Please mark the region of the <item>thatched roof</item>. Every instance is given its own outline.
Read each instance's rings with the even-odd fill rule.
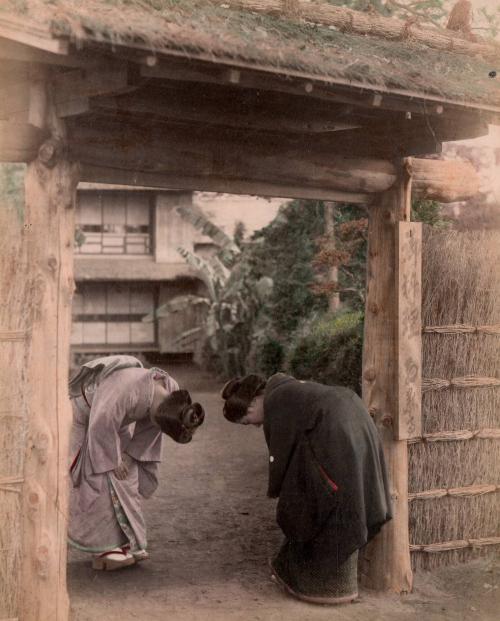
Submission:
[[[243,64],[284,74],[302,74],[355,86],[367,86],[422,96],[439,97],[450,101],[500,107],[500,79],[488,76],[496,68],[490,59],[434,49],[411,40],[400,41],[343,32],[333,26],[319,25],[281,15],[277,16],[231,8],[227,5],[201,0],[3,0],[0,9],[0,21],[13,19],[21,30],[33,30],[51,37],[69,38],[76,46],[110,45],[147,49],[156,54],[172,54],[234,65]]]

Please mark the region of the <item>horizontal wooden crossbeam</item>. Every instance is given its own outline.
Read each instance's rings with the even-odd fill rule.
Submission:
[[[484,428],[477,430],[468,430],[446,431],[442,431],[433,433],[425,434],[419,438],[412,438],[407,441],[410,443],[415,443],[423,441],[428,442],[433,442],[454,441],[476,439],[500,439],[500,429],[490,428]]]
[[[496,335],[500,335],[500,324],[484,325],[477,326],[462,324],[452,324],[454,325],[432,326],[424,326],[421,331],[426,334],[477,334]]]
[[[481,548],[492,545],[500,545],[500,537],[489,537],[473,539],[459,540],[420,545],[416,544],[410,544],[410,552],[420,552],[435,553],[470,548]]]
[[[196,177],[180,173],[173,174],[141,171],[108,167],[91,164],[83,163],[81,169],[81,180],[89,182],[169,189],[194,190],[284,198],[298,198],[318,200],[326,200],[364,205],[368,205],[373,200],[372,196],[362,193],[341,192],[322,188],[311,188],[290,183],[285,185],[276,183],[247,180],[236,180],[212,176]]]
[[[241,193],[246,192],[270,195],[335,199],[336,192],[348,202],[369,203],[366,195],[385,191],[394,184],[398,173],[393,163],[385,159],[347,156],[337,150],[339,145],[345,144],[342,135],[351,132],[334,132],[329,139],[304,136],[293,138],[285,134],[249,135],[244,132],[201,130],[194,134],[185,129],[171,126],[159,126],[153,122],[141,125],[118,123],[112,120],[96,119],[91,125],[71,124],[69,143],[72,156],[84,166],[84,180],[119,183],[125,183],[128,174],[131,184],[150,185],[187,189],[200,189]],[[414,195],[443,201],[458,200],[475,194],[478,186],[477,175],[472,166],[461,162],[414,159],[410,160]],[[106,171],[101,178],[98,172],[102,167]]]
[[[448,388],[466,389],[473,388],[500,387],[500,379],[493,377],[469,376],[461,377],[448,379],[442,378],[424,378],[422,381],[422,388],[423,392],[434,390],[440,390]]]
[[[447,488],[434,489],[411,493],[407,496],[409,501],[420,500],[431,500],[444,497],[454,497],[459,498],[478,496],[486,494],[493,493],[500,491],[500,485],[490,484],[484,484],[482,485],[474,485],[455,488]]]
[[[335,107],[328,109],[311,105],[309,110],[300,102],[293,98],[287,103],[283,98],[279,109],[279,102],[266,102],[266,96],[230,97],[231,93],[210,97],[203,94],[202,89],[179,89],[174,87],[152,94],[143,90],[136,95],[125,97],[103,97],[93,100],[91,105],[94,110],[105,110],[112,113],[144,116],[166,121],[191,122],[203,124],[271,132],[315,133],[341,131],[360,127],[363,121],[360,117],[345,111],[338,113]]]

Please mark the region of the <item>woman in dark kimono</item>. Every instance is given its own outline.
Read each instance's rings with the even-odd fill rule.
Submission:
[[[360,398],[348,388],[301,381],[283,374],[277,374],[267,380],[255,374],[233,379],[223,389],[224,415],[227,420],[242,424],[264,425],[264,432],[269,451],[269,475],[268,496],[279,499],[277,507],[277,522],[287,538],[271,564],[274,579],[291,594],[300,599],[316,603],[334,604],[352,601],[357,597],[357,551],[378,533],[383,524],[391,519],[390,499],[383,453],[375,426]]]

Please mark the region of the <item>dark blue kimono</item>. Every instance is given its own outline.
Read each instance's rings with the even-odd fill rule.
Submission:
[[[384,523],[391,519],[390,497],[382,449],[376,428],[360,398],[348,388],[299,381],[289,376],[277,374],[267,382],[264,398],[264,431],[270,454],[268,496],[278,498],[277,521],[287,540],[273,562],[273,568],[279,579],[296,593],[320,597],[338,594],[335,583],[343,565],[378,532]]]

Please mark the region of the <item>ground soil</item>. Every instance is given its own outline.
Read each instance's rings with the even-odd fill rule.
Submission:
[[[192,366],[179,365],[169,370],[206,407],[206,422],[191,444],[182,446],[166,439],[159,490],[145,505],[151,560],[121,571],[104,573],[92,570],[87,555],[74,551],[69,552],[68,580],[73,621],[327,621],[378,621],[497,620],[500,607],[500,567],[489,560],[417,575],[414,593],[402,597],[361,592],[359,602],[332,608],[302,603],[287,596],[270,580],[267,560],[280,545],[281,534],[274,520],[275,502],[266,498],[267,452],[262,430],[229,424],[221,417],[220,383]]]

